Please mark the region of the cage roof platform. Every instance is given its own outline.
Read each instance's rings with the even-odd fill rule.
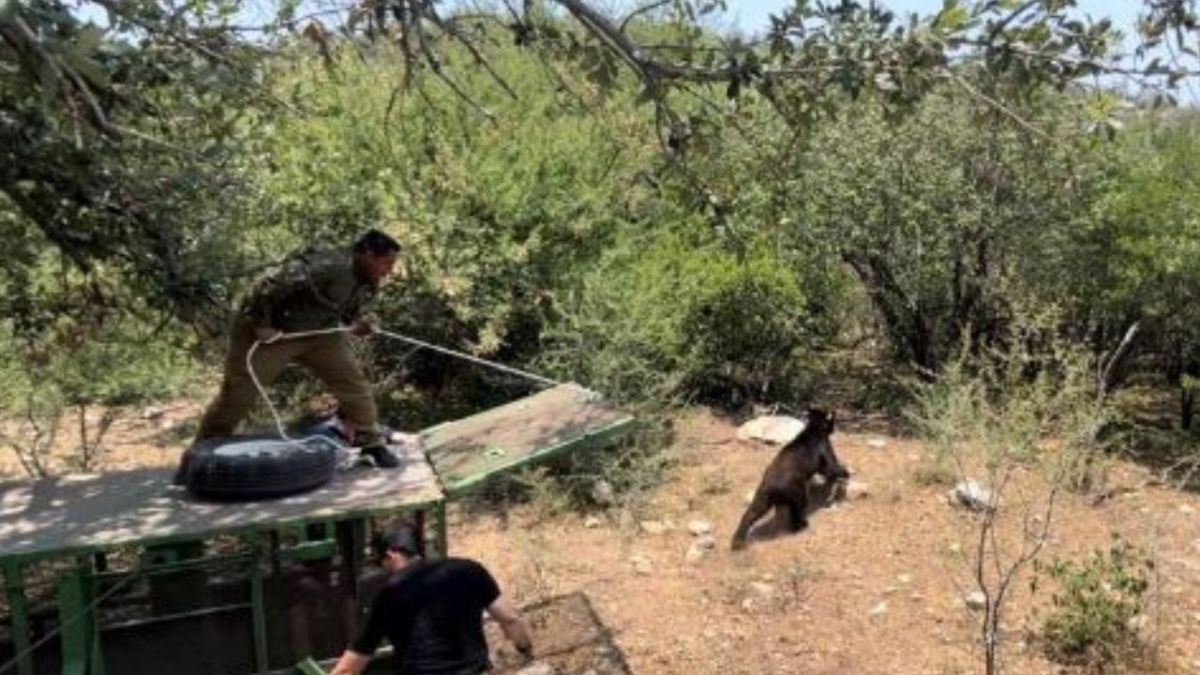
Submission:
[[[635,418],[604,403],[597,394],[568,383],[463,419],[441,424],[421,432],[424,449],[395,446],[392,450],[402,455],[402,467],[394,470],[356,469],[340,473],[329,483],[314,491],[275,500],[219,504],[199,500],[172,483],[173,469],[141,469],[0,484],[0,559],[25,561],[108,550],[131,544],[147,545],[293,525],[311,521],[370,516],[439,502],[482,486],[490,478],[542,460],[610,443],[633,426]]]

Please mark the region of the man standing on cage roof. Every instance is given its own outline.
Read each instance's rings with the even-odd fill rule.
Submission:
[[[223,380],[217,396],[204,413],[194,441],[231,435],[259,396],[255,381],[265,388],[292,362],[300,363],[321,379],[338,401],[340,417],[350,430],[350,441],[380,468],[399,467],[399,459],[386,447],[371,386],[353,354],[345,331],[335,329],[349,325],[348,333],[364,338],[379,329],[373,316],[363,314],[361,310],[393,272],[402,248],[396,240],[380,230],[370,229],[357,239],[349,249],[307,250],[293,256],[253,284],[243,300],[231,327]],[[286,334],[327,331],[330,332],[289,338]],[[251,362],[253,372],[247,369],[247,355],[257,342]]]

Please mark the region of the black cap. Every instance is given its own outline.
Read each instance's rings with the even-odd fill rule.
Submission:
[[[381,558],[389,551],[395,551],[410,557],[414,557],[420,554],[417,535],[414,529],[405,525],[400,525],[378,535],[373,543],[373,547],[377,556]]]

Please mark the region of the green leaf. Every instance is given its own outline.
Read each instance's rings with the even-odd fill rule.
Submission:
[[[97,49],[101,43],[105,34],[103,29],[93,24],[89,24],[81,29],[74,42],[73,47],[75,52],[82,55],[89,55]]]

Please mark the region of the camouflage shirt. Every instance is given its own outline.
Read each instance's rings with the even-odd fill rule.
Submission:
[[[289,258],[277,269],[255,282],[244,299],[240,315],[251,320],[255,328],[271,327],[287,332],[321,329],[350,323],[357,319],[364,304],[375,294],[376,288],[355,269],[353,254],[346,250],[306,250]]]

